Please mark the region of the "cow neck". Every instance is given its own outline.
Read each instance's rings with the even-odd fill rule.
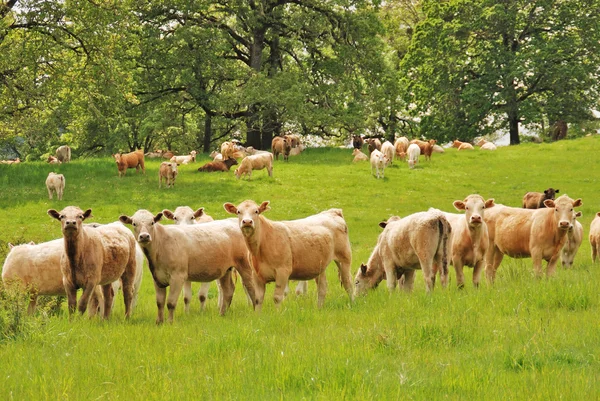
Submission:
[[[248,248],[253,256],[257,258],[260,256],[260,252],[261,244],[268,242],[268,233],[273,233],[273,225],[271,221],[264,217],[259,215],[258,224],[255,224],[254,233],[250,236],[243,236],[245,237]]]
[[[547,225],[551,225],[551,227],[544,227],[545,230],[551,229],[553,233],[553,241],[555,245],[555,250],[554,248],[553,255],[559,252],[564,245],[566,241],[568,230],[561,230],[558,226],[558,221],[554,215],[554,208],[547,208],[549,215],[550,213],[550,218],[546,219]]]
[[[78,230],[78,233],[74,236],[67,236],[63,234],[64,239],[65,253],[67,256],[70,268],[71,274],[71,280],[73,285],[76,286],[76,278],[75,271],[79,266],[80,262],[83,258],[84,245],[88,240],[89,237],[86,232],[83,226]]]
[[[479,251],[483,228],[483,224],[485,224],[483,221],[478,227],[474,227],[470,224],[468,224],[469,229],[469,233],[471,237],[471,240],[474,252],[474,257],[476,260],[477,252]]]
[[[379,247],[378,245],[376,251],[372,254],[367,263],[367,274],[369,285],[373,288],[379,285],[383,278],[384,269],[382,265],[382,258],[379,252]]]

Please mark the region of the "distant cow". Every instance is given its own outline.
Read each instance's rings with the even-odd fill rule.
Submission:
[[[49,157],[48,155],[47,163],[52,164],[61,164],[61,162],[55,157],[50,155]]]
[[[233,143],[228,141],[221,143],[221,153],[224,161],[225,160],[232,158],[235,151],[235,147]]]
[[[353,151],[352,155],[354,156],[353,161],[353,162],[364,161],[368,161],[369,159],[370,158],[359,149],[355,148]]]
[[[334,260],[338,268],[338,276],[351,300],[353,299],[353,289],[350,269],[352,256],[347,227],[341,209],[332,209],[299,220],[283,221],[272,221],[261,215],[270,209],[268,200],[258,205],[249,199],[236,206],[231,203],[225,203],[224,207],[227,212],[238,216],[238,228],[245,238],[255,272],[256,296],[257,310],[261,307],[264,299],[266,283],[275,281],[274,301],[277,305],[284,299],[284,291],[290,279],[301,280],[315,279],[318,287],[318,307],[323,307],[326,292],[326,267]]]
[[[278,160],[279,153],[283,155],[284,161],[288,161],[289,156],[292,146],[291,140],[289,137],[285,137],[275,136],[272,141],[272,152],[276,160]]]
[[[411,141],[410,140],[410,144],[416,144],[418,145],[420,150],[420,154],[424,155],[426,160],[430,160],[431,158],[431,154],[433,153],[434,147],[437,141],[433,139],[426,141],[416,139]]]
[[[58,200],[62,200],[63,195],[65,186],[65,179],[63,174],[58,174],[50,171],[47,178],[45,183],[47,188],[48,194],[50,201],[53,197],[53,192],[57,192],[56,193]]]
[[[361,150],[363,146],[364,142],[364,140],[361,136],[355,135],[353,135],[352,138],[352,144],[354,149],[358,149]]]
[[[496,150],[497,148],[495,144],[491,142],[484,140],[486,139],[481,138],[477,143],[476,145],[480,147],[481,150]]]
[[[371,152],[370,158],[371,166],[371,174],[376,176],[378,180],[380,175],[380,169],[381,171],[381,178],[384,178],[384,172],[388,161],[387,157],[383,153],[376,149]]]
[[[591,247],[592,254],[591,255],[593,263],[595,263],[600,252],[600,212],[597,212],[590,226],[589,236],[589,240]]]
[[[56,149],[56,158],[62,163],[66,163],[70,162],[71,158],[71,149],[68,145],[64,145],[59,147]]]
[[[153,152],[149,152],[145,153],[145,157],[148,158],[162,158],[164,151],[160,150],[156,150]]]
[[[198,169],[198,171],[205,172],[225,172],[229,171],[232,165],[238,165],[237,160],[233,158],[229,158],[222,161],[217,161],[209,162],[204,165]]]
[[[391,142],[387,141],[386,141],[382,144],[381,151],[386,157],[390,165],[393,165],[393,161],[395,156],[396,150],[394,146]]]
[[[160,189],[164,179],[167,188],[174,186],[175,180],[178,174],[177,166],[177,162],[162,162],[159,168],[159,189]]]
[[[192,150],[189,155],[178,156],[174,156],[169,160],[178,164],[187,164],[191,162],[195,162],[197,153],[195,150]]]
[[[572,208],[582,206],[581,199],[574,200],[565,195],[553,200],[544,200],[546,208],[533,210],[497,205],[487,211],[484,217],[489,233],[489,247],[486,257],[486,276],[492,283],[495,278],[496,271],[505,255],[517,258],[531,257],[536,275],[542,275],[542,259],[548,262],[546,272],[547,276],[553,275],[562,249],[566,242],[568,231],[574,224],[576,213]]]
[[[456,148],[460,151],[461,150],[472,150],[475,148],[470,143],[466,142],[462,142],[458,140],[454,140],[452,146]]]
[[[255,170],[260,170],[266,168],[268,173],[268,177],[272,177],[273,163],[273,155],[270,153],[261,153],[259,154],[246,156],[242,161],[239,168],[238,168],[233,172],[239,180],[243,175],[247,176],[249,181],[251,179],[252,171]]]
[[[559,193],[559,189],[547,188],[543,193],[535,192],[529,192],[524,195],[522,203],[523,208],[531,209],[546,208],[544,201],[548,199],[553,200],[555,199],[555,194]]]
[[[442,285],[446,287],[448,280],[448,270],[447,266],[449,257],[451,226],[442,212],[431,208],[429,211],[416,213],[402,218],[394,216],[379,225],[385,229],[379,236],[377,243],[366,265],[362,263],[355,277],[355,294],[358,295],[376,287],[383,279],[387,279],[387,286],[389,290],[395,290],[399,277],[404,276],[403,289],[409,291],[413,288],[415,268],[422,270],[426,286],[427,292],[432,292],[435,282],[434,264],[439,266]]]
[[[409,145],[410,145],[409,140],[405,137],[401,137],[397,139],[396,140],[394,144],[396,155],[402,159],[406,157],[407,150]]]
[[[143,150],[140,149],[126,154],[118,153],[113,155],[118,168],[118,173],[119,177],[124,176],[128,168],[135,168],[138,173],[141,168],[143,174],[145,174],[144,157]]]
[[[582,242],[583,238],[583,227],[580,222],[574,219],[573,225],[568,231],[567,236],[567,240],[561,252],[561,259],[563,267],[568,268],[572,267],[574,259]],[[575,215],[576,218],[581,216],[583,212],[577,212]]]
[[[416,144],[410,144],[407,150],[408,160],[408,165],[410,169],[413,169],[418,162],[421,151],[418,145]]]
[[[367,142],[369,154],[373,152],[373,150],[381,150],[382,143],[381,142],[378,138],[369,138],[365,139],[366,144]]]

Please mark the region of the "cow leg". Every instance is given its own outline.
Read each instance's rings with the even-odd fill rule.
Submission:
[[[475,264],[473,272],[473,284],[475,288],[478,288],[483,270],[484,263],[483,259],[481,259]]]
[[[189,313],[189,308],[192,297],[192,285],[190,281],[185,281],[183,288],[184,298],[184,307],[185,313]],[[202,298],[200,301],[202,306]],[[202,309],[204,309],[203,306]]]
[[[338,268],[338,275],[341,282],[351,301],[355,300],[354,299],[354,290],[353,281],[351,273],[351,251],[352,250],[348,249],[346,254],[340,255],[334,260]]]
[[[156,322],[156,324],[162,324],[164,321],[164,308],[166,296],[166,288],[161,288],[154,282],[156,296],[156,300],[158,311]]]
[[[457,257],[456,260],[453,260],[453,264],[456,275],[457,281],[457,286],[460,290],[464,288],[464,279],[463,264],[459,257]],[[475,282],[475,271],[474,273],[473,279]]]
[[[169,288],[169,293],[167,299],[168,319],[169,323],[173,323],[174,313],[178,299],[182,290],[185,280],[182,278],[172,277],[169,284],[170,290]]]
[[[284,296],[287,297],[290,291],[289,285],[289,281],[284,290]]]
[[[549,277],[553,276],[555,273],[557,264],[560,257],[560,252],[557,252],[548,262],[546,272],[546,276]]]
[[[53,199],[53,195],[52,190],[48,188],[47,190],[48,190],[49,199],[51,200]]]
[[[325,297],[327,292],[327,283],[326,272],[325,270],[318,276],[317,276],[315,280],[317,284],[318,300],[318,308],[322,308],[324,304]]]
[[[384,271],[385,269],[387,287],[390,292],[392,292],[396,289],[397,285],[398,278],[396,269],[394,265],[389,263],[384,263]]]
[[[274,298],[275,305],[278,306],[282,302],[285,297],[284,292],[287,285],[288,287],[289,278],[289,274],[287,274],[282,271],[276,271],[275,283]]]
[[[254,284],[255,288],[255,310],[260,312],[262,308],[262,305],[264,300],[266,283],[261,279],[255,276]]]
[[[37,302],[37,294],[33,293],[31,293],[30,296],[30,300],[27,313],[30,315],[34,313],[35,311],[36,306]]]
[[[87,309],[87,306],[90,298],[94,290],[95,284],[91,283],[87,283],[79,300],[78,307],[80,314],[84,314]]]
[[[531,252],[531,256],[533,264],[534,272],[537,278],[540,278],[542,275],[542,252],[537,250],[532,249]]]
[[[67,282],[63,279],[63,284],[65,288],[65,291],[67,295],[68,308],[69,312],[70,315],[74,313],[76,308],[77,294],[77,288],[73,285]]]
[[[102,286],[102,291],[104,298],[104,318],[107,319],[109,318],[112,310],[114,294],[111,283]]]
[[[258,297],[257,284],[259,280],[253,273],[252,267],[249,263],[246,258],[237,261],[237,266],[236,270],[240,276],[246,293],[250,304],[255,308],[258,303],[257,301]],[[261,301],[261,305],[264,297],[264,296],[264,283]]]
[[[419,258],[421,268],[425,282],[427,293],[431,293],[434,288],[435,284],[435,276],[433,273],[433,266],[432,260],[428,260],[428,258],[417,255]]]
[[[235,288],[235,285],[232,278],[232,269],[228,269],[224,276],[218,279],[219,289],[221,296],[220,315],[224,315],[231,304]]]
[[[486,276],[489,282],[493,284],[495,280],[496,271],[502,261],[504,255],[496,246],[492,245],[491,249],[488,249],[488,253],[486,257]]]
[[[592,255],[591,254],[592,259],[592,262],[595,263],[597,258],[598,252],[597,254],[597,249],[595,241],[591,241]]]
[[[198,298],[201,306],[201,310],[204,311],[206,306],[206,301],[208,297],[208,293],[210,288],[210,282],[206,283],[201,283],[201,285],[198,294]]]
[[[308,283],[307,281],[299,281],[295,289],[295,292],[297,296],[303,295],[307,295]]]
[[[95,316],[101,308],[101,302],[103,301],[104,297],[103,297],[101,289],[97,286],[96,286],[93,293],[90,298],[90,300],[88,304],[88,316],[91,318]],[[101,312],[104,313],[103,309]]]
[[[415,275],[415,270],[404,270],[403,277],[404,279],[402,285],[402,289],[406,292],[411,292],[413,287]]]

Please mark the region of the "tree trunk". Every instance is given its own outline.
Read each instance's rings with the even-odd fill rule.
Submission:
[[[518,104],[516,98],[516,94],[513,89],[511,98],[508,102],[507,117],[508,117],[509,125],[510,145],[520,145],[519,130],[519,120],[520,122]]]
[[[205,153],[209,153],[212,136],[212,118],[210,114],[206,113],[205,115],[204,128],[203,149],[204,154]]]
[[[567,134],[568,127],[565,121],[559,119],[552,124],[551,133],[551,139],[554,141],[560,140],[565,138]]]
[[[247,146],[252,146],[256,149],[263,149],[261,141],[260,110],[260,106],[257,104],[253,104],[248,108],[249,114],[246,119],[247,133]],[[250,67],[257,73],[261,72],[262,64],[262,52],[264,47],[264,43],[266,28],[261,25],[253,31],[253,42],[251,46],[250,63]]]

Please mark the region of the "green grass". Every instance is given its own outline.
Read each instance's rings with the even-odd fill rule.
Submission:
[[[276,161],[272,180],[263,171],[254,172],[252,181],[236,180],[232,173],[197,173],[206,156],[193,165],[181,166],[175,189],[158,189],[158,161],[148,161],[145,177],[130,170],[121,180],[111,159],[77,160],[68,165],[52,166],[37,162],[0,167],[0,258],[5,259],[7,242],[44,241],[60,237],[60,224],[46,215],[46,209],[72,205],[93,209],[94,221],[106,223],[144,207],[154,212],[183,205],[202,207],[216,219],[228,217],[222,206],[223,202],[272,201],[267,217],[276,220],[300,218],[331,207],[342,208],[350,230],[354,271],[369,257],[381,230],[377,224],[392,215],[404,215],[434,207],[453,212],[452,202],[474,192],[507,205],[519,206],[524,192],[552,187],[583,201],[584,241],[571,270],[558,269],[553,279],[534,279],[531,260],[504,258],[495,285],[473,289],[468,268],[466,289],[456,290],[453,270],[448,290],[437,288],[427,297],[421,273],[416,276],[414,293],[388,293],[383,285],[351,304],[339,283],[333,264],[328,271],[329,289],[323,310],[316,309],[316,286],[310,282],[308,297],[289,296],[278,311],[272,304],[273,285],[269,286],[262,313],[256,314],[248,306],[239,282],[231,309],[221,318],[216,307],[216,285],[211,288],[207,310],[201,313],[196,299],[190,314],[184,315],[182,298],[172,325],[154,326],[156,311],[151,275],[146,270],[137,309],[129,322],[124,321],[121,295],[110,321],[77,316],[70,320],[65,313],[49,318],[35,333],[0,343],[0,384],[2,399],[251,399],[443,399],[512,400],[596,399],[600,398],[599,269],[591,263],[587,233],[594,214],[599,211],[600,137],[547,144],[502,148],[495,152],[457,152],[451,149],[410,171],[405,163],[386,169],[386,179],[375,180],[367,163],[353,165],[349,149],[311,149],[287,163]],[[67,185],[63,202],[48,201],[44,183],[48,171],[65,173]]]

